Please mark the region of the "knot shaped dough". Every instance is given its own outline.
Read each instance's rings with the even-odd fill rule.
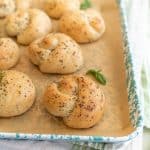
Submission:
[[[0,70],[3,70],[8,69],[14,66],[15,64],[16,66],[16,64],[19,59],[20,53],[18,45],[11,39],[9,38],[0,38]]]
[[[50,18],[42,11],[38,9],[30,9],[28,10],[18,10],[17,12],[13,13],[12,14],[8,16],[6,23],[6,31],[9,36],[16,36],[17,38],[18,43],[26,45],[30,44],[30,43],[38,38],[43,36],[50,32],[52,30],[52,26]]]
[[[45,0],[43,4],[43,7],[45,11],[46,11],[49,16],[57,19],[61,17],[65,12],[72,10],[79,10],[80,6],[80,1],[78,0]]]
[[[52,33],[42,38],[41,38],[37,40],[30,44],[29,48],[29,56],[34,65],[38,65],[41,71],[41,72],[50,73],[57,73],[62,74],[71,73],[77,71],[81,67],[83,63],[83,59],[80,47],[79,46],[75,41],[68,36],[64,34],[60,33]]]
[[[35,97],[35,88],[31,80],[26,74],[13,70],[10,70],[6,71],[1,71],[0,74],[1,79],[0,84],[0,116],[3,117],[7,117],[16,116],[21,114],[27,111],[32,105],[34,101]]]
[[[70,127],[75,128],[88,128],[94,126],[101,118],[103,114],[105,102],[105,98],[103,93],[99,86],[90,78],[86,76],[79,75],[77,76],[68,76],[64,77],[61,81],[57,83],[53,83],[48,86],[45,92],[43,101],[46,109],[50,113],[55,116],[62,117],[65,124]]]
[[[14,12],[19,9],[28,9],[31,5],[31,0],[0,0],[0,18],[5,17],[10,14]]]
[[[100,13],[95,10],[91,9],[87,9],[86,11],[78,10],[80,11],[72,11],[68,13],[65,13],[61,18],[59,22],[60,31],[69,35],[78,42],[81,43],[87,43],[95,41],[99,39],[104,32],[105,30],[105,26],[104,21]]]

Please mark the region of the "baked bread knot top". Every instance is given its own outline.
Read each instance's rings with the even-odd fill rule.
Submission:
[[[53,18],[58,19],[66,12],[72,10],[79,10],[80,6],[80,1],[78,0],[45,0],[43,3],[43,8],[49,16]]]
[[[50,18],[42,11],[38,9],[30,9],[26,10],[19,10],[14,13],[13,13],[7,17],[6,24],[6,31],[8,35],[13,37],[17,37],[17,42],[21,44],[26,45],[30,44],[30,43],[38,38],[43,36],[52,31],[52,26]]]
[[[44,95],[44,100],[43,100],[45,107],[49,113],[55,116],[62,117],[65,124],[70,127],[73,128],[89,128],[93,126],[97,123],[99,122],[102,117],[104,110],[105,102],[105,98],[103,93],[101,89],[90,77],[86,76],[79,75],[77,76],[67,76],[63,78],[60,82],[50,84],[47,88]]]
[[[84,11],[80,10],[76,11],[72,11],[68,13],[65,13],[61,18],[59,22],[60,31],[69,35],[79,43],[87,43],[92,42],[97,40],[101,37],[105,30],[105,24],[103,19],[100,13],[97,11],[93,9],[88,9]]]
[[[21,10],[26,9],[27,9],[31,7],[31,0],[0,0],[0,18],[7,17],[5,16],[9,15],[19,9],[23,9]]]
[[[19,115],[27,111],[32,105],[34,101],[35,97],[35,88],[31,80],[26,74],[13,70],[10,70],[6,71],[1,71],[0,74],[0,117],[10,117]]]
[[[83,63],[83,59],[81,50],[78,44],[72,39],[68,36],[64,34],[60,33],[51,33],[44,37],[37,40],[30,44],[29,49],[28,47],[29,52],[29,56],[33,64],[38,65],[40,69],[41,72],[48,73],[54,73],[63,74],[72,73],[80,69]]]
[[[18,62],[20,54],[19,48],[18,46],[12,39],[8,38],[0,38],[0,70],[5,70],[10,68],[14,66]]]

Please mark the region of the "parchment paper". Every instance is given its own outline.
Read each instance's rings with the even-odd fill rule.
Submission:
[[[89,69],[93,68],[102,70],[106,77],[108,82],[106,86],[101,86],[105,93],[107,103],[104,115],[101,121],[94,127],[89,129],[81,130],[72,129],[65,126],[61,120],[50,115],[44,108],[42,102],[42,98],[45,87],[50,83],[57,80],[61,75],[42,74],[38,69],[38,68],[31,63],[28,58],[27,47],[20,46],[21,54],[22,54],[19,63],[12,69],[16,69],[25,73],[30,76],[33,81],[35,85],[37,94],[35,103],[29,111],[24,114],[20,116],[9,118],[0,118],[0,132],[11,132],[28,133],[59,134],[80,135],[119,136],[126,135],[130,133],[134,130],[130,122],[129,118],[129,114],[127,94],[127,89],[125,75],[125,69],[123,51],[123,47],[119,13],[115,0],[93,0],[93,6],[101,12],[104,18],[106,25],[106,31],[104,35],[96,42],[89,44],[83,44],[81,45],[84,57],[84,65],[82,69],[78,73],[85,73]],[[1,37],[5,36],[4,29],[5,20],[0,20],[0,35]],[[55,29],[57,26],[57,21],[54,21]]]

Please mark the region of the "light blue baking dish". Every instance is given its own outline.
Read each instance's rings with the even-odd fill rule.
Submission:
[[[135,131],[127,136],[119,137],[114,137],[94,136],[85,136],[65,135],[55,135],[49,134],[51,135],[45,134],[33,134],[13,133],[0,133],[0,139],[12,139],[19,140],[23,139],[30,140],[45,140],[54,141],[58,140],[69,141],[81,141],[96,142],[100,142],[111,143],[127,141],[132,139],[142,132],[143,122],[143,116],[142,105],[139,99],[138,92],[137,93],[138,88],[136,82],[136,77],[134,73],[135,73],[134,63],[135,63],[130,50],[130,45],[128,40],[127,23],[125,12],[125,7],[123,1],[124,0],[119,0],[117,1],[119,8],[120,6],[120,12],[122,24],[122,28],[124,43],[124,54],[127,77],[128,102],[129,104],[130,118],[132,123],[135,129]]]

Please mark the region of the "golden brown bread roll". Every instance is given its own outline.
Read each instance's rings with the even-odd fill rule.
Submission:
[[[19,10],[14,13],[13,13],[7,17],[6,26],[6,31],[9,36],[16,36],[17,38],[17,42],[21,44],[27,45],[31,43],[32,41],[36,40],[36,39],[46,35],[48,33],[52,31],[52,26],[50,18],[42,11],[38,9],[31,9],[27,10]]]
[[[21,9],[21,10],[25,9],[23,10],[28,9],[32,7],[32,1],[34,0],[15,0],[16,8],[17,10]]]
[[[81,67],[83,63],[83,59],[80,47],[79,46],[75,41],[68,36],[64,34],[60,33],[51,33],[44,37],[37,40],[30,44],[29,48],[29,56],[32,62],[36,65],[38,65],[41,71],[41,72],[48,73],[57,73],[62,74],[71,73],[76,71],[81,68]]]
[[[0,18],[5,17],[8,15],[9,15],[19,9],[20,9],[24,10],[22,9],[28,9],[31,5],[31,0],[0,0]]]
[[[60,31],[69,35],[78,42],[81,43],[87,43],[92,42],[97,40],[101,37],[105,30],[105,26],[104,21],[100,13],[97,11],[93,9],[88,9],[85,11],[80,10],[76,11],[70,11],[69,13],[65,13],[61,18],[59,22]]]
[[[65,12],[72,10],[79,10],[80,6],[80,1],[78,0],[45,0],[43,4],[43,7],[45,11],[46,11],[49,16],[57,19],[61,17]]]
[[[0,70],[3,70],[8,69],[14,66],[15,64],[16,66],[16,64],[19,59],[20,53],[18,45],[11,39],[9,38],[0,38]]]
[[[35,97],[35,88],[31,80],[26,74],[13,70],[10,70],[6,71],[1,71],[0,74],[0,116],[3,117],[7,117],[16,116],[21,114],[27,111],[32,105],[34,101]]]
[[[90,78],[86,76],[79,75],[77,76],[67,76],[62,79],[59,83],[54,83],[49,85],[45,92],[43,101],[46,109],[48,110],[48,112],[55,116],[62,117],[63,117],[63,120],[66,125],[72,128],[89,128],[95,125],[102,117],[104,110],[105,102],[105,98],[103,93],[100,87]]]

